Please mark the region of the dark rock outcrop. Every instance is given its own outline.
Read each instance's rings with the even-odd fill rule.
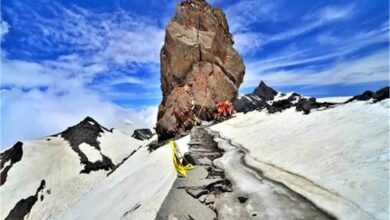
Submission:
[[[264,101],[268,101],[273,100],[275,96],[279,93],[272,88],[265,84],[265,82],[261,81],[259,85],[254,91],[252,94],[258,97]]]
[[[354,101],[366,101],[372,99],[374,103],[381,101],[385,99],[389,98],[390,94],[389,87],[385,87],[375,92],[369,91],[365,91],[365,92],[350,99],[345,102],[348,103]]]
[[[153,132],[149,129],[138,129],[134,130],[134,131],[132,135],[133,138],[140,140],[146,140],[150,139],[153,135]]]
[[[323,102],[317,102],[315,98],[311,98],[307,99],[306,98],[302,98],[297,102],[295,106],[297,111],[301,111],[305,114],[309,114],[312,109],[327,108],[333,105],[335,105],[335,103]]]
[[[244,203],[249,199],[247,197],[243,197],[241,196],[236,198],[238,199],[240,203]]]
[[[72,149],[79,155],[81,164],[84,164],[84,169],[79,172],[88,174],[92,171],[103,170],[114,170],[115,166],[110,158],[101,153],[103,159],[98,161],[93,162],[89,161],[87,156],[83,153],[79,147],[80,144],[85,143],[93,147],[100,152],[100,144],[97,139],[101,136],[101,133],[106,132],[111,132],[106,128],[100,125],[100,124],[90,117],[86,117],[85,119],[76,125],[71,127],[60,133],[61,137],[62,137],[69,142]]]
[[[233,104],[236,111],[240,112],[244,112],[244,113],[258,109],[262,109],[268,106],[267,101],[272,101],[277,94],[275,90],[268,86],[262,81],[261,81],[259,85],[252,93],[248,94],[247,94],[236,99]]]
[[[295,107],[297,111],[301,111],[305,114],[309,114],[312,109],[327,108],[335,104],[336,103],[322,102],[317,102],[315,98],[306,98],[296,93],[293,93],[289,95],[283,93],[279,93],[261,81],[259,85],[252,93],[242,96],[236,100],[235,99],[234,106],[236,111],[245,113],[250,111],[257,110],[267,109],[268,113],[273,114],[271,113],[281,112],[286,109],[293,107]],[[274,99],[278,96],[277,100]]]
[[[300,95],[296,93],[292,93],[291,95],[287,95],[283,93],[279,93],[261,81],[258,87],[250,94],[244,95],[235,100],[234,105],[237,112],[247,112],[257,110],[267,109],[268,113],[273,114],[271,113],[281,112],[286,109],[293,107],[295,107],[296,111],[302,112],[305,114],[309,114],[311,110],[316,109],[325,109],[336,105],[336,103],[326,102],[317,102],[316,98],[307,98]],[[348,103],[354,101],[366,101],[372,99],[374,103],[381,101],[388,98],[390,94],[389,87],[385,87],[375,92],[366,91],[360,95],[355,96],[344,103]],[[277,99],[274,98],[278,95]]]
[[[21,142],[17,142],[13,147],[7,150],[0,154],[0,171],[1,169],[0,178],[0,186],[4,184],[6,182],[8,173],[9,171],[15,163],[19,162],[22,158],[23,154],[23,147],[22,149],[23,143]]]
[[[46,186],[46,184],[45,180],[41,180],[41,182],[35,194],[24,199],[21,199],[13,208],[5,219],[6,220],[23,220],[25,216],[29,214],[31,210],[34,205],[38,200],[38,196],[40,191],[41,193]]]
[[[171,138],[192,128],[198,119],[208,121],[214,119],[215,105],[222,101],[232,101],[236,98],[238,88],[243,80],[245,68],[241,57],[233,47],[233,41],[225,15],[221,9],[214,9],[204,0],[182,1],[177,7],[175,16],[171,20],[166,29],[165,43],[161,51],[161,86],[163,98],[159,108],[158,119],[156,130],[160,140]]]

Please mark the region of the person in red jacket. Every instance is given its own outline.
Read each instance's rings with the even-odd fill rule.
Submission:
[[[232,116],[235,112],[235,111],[232,104],[228,101],[221,101],[223,102],[219,102],[216,106],[217,110],[217,120],[224,120]]]

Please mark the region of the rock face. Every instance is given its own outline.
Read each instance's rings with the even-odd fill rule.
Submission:
[[[134,131],[132,137],[139,140],[147,140],[149,139],[153,136],[153,132],[149,129],[137,129],[135,130]]]
[[[381,101],[390,97],[390,87],[385,87],[375,92],[370,91],[366,91],[360,95],[355,96],[347,101],[345,102],[348,103],[354,101],[366,101],[372,99],[374,103]]]
[[[234,42],[230,33],[225,15],[221,9],[214,9],[204,0],[192,0],[182,2],[177,6],[176,13],[169,23],[166,32],[165,43],[161,51],[161,87],[163,95],[163,99],[160,105],[156,130],[161,140],[167,139],[190,129],[194,124],[194,120],[213,120],[215,108],[216,103],[227,100],[232,101],[236,98],[238,88],[243,80],[245,69],[243,61],[238,53],[233,47]]]
[[[247,112],[252,111],[257,109],[261,109],[267,106],[267,101],[273,100],[274,98],[278,93],[272,88],[268,86],[262,81],[261,81],[259,85],[252,93],[244,95],[236,99],[233,104],[236,111],[241,112]]]
[[[111,132],[100,124],[90,117],[86,117],[85,119],[76,125],[68,128],[59,135],[63,138],[69,142],[72,149],[79,155],[80,159],[80,163],[84,165],[84,169],[79,172],[88,174],[93,171],[101,170],[114,170],[115,166],[109,157],[105,156],[101,151],[100,146],[98,139],[103,132]],[[102,160],[91,162],[88,157],[80,148],[81,143],[85,143],[96,149],[102,155]]]

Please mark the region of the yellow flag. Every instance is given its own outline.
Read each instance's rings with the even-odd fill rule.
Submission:
[[[174,166],[177,172],[181,174],[182,176],[186,177],[188,176],[187,171],[192,169],[195,167],[191,164],[187,164],[185,167],[178,158],[177,154],[176,144],[174,140],[170,141],[170,145],[172,152],[172,157]]]

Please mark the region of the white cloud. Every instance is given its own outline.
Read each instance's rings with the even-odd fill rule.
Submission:
[[[3,148],[11,145],[20,140],[26,140],[35,139],[62,131],[68,127],[77,123],[87,116],[91,116],[104,126],[117,128],[130,133],[134,128],[147,127],[151,128],[155,125],[155,121],[153,117],[158,117],[154,110],[158,107],[146,107],[138,110],[121,108],[107,101],[102,100],[95,92],[80,88],[75,88],[60,95],[55,89],[49,89],[45,92],[38,89],[32,89],[28,91],[24,91],[21,89],[16,88],[8,90],[1,90],[1,147]],[[132,126],[125,125],[125,118],[131,118],[134,122]]]
[[[157,107],[147,106],[135,109],[121,107],[113,103],[109,98],[121,98],[130,96],[136,99],[149,98],[149,94],[143,91],[133,95],[129,93],[123,92],[117,96],[102,93],[113,86],[123,83],[141,85],[148,84],[150,79],[145,76],[138,76],[134,74],[140,68],[155,71],[159,61],[159,52],[163,39],[163,30],[146,18],[119,10],[111,13],[96,13],[79,8],[66,9],[58,6],[50,6],[49,11],[55,15],[56,19],[44,18],[31,10],[34,21],[14,19],[19,22],[24,21],[18,28],[28,27],[32,32],[26,34],[29,46],[39,49],[47,49],[51,54],[62,50],[67,52],[54,59],[38,61],[32,61],[9,59],[4,53],[1,57],[1,120],[1,148],[6,147],[19,140],[34,139],[59,132],[78,122],[87,116],[93,117],[104,126],[117,128],[129,132],[136,128],[147,127],[151,128],[155,125]],[[95,78],[102,75],[113,80],[99,80],[95,82]],[[124,119],[130,120],[134,123],[130,127]],[[48,36],[46,40],[41,34]],[[70,48],[69,52],[65,47]]]
[[[151,125],[155,125],[157,121],[158,106],[148,106],[142,108],[138,111],[136,111],[129,115],[125,120],[126,124],[131,126],[133,127],[140,128],[145,127],[152,128]]]
[[[325,21],[330,21],[334,20],[347,19],[354,15],[354,6],[352,5],[347,5],[345,6],[327,6],[321,9],[314,13],[316,15],[310,15],[313,16],[318,16],[320,20]]]
[[[304,85],[313,86],[339,84],[352,84],[374,82],[384,81],[389,80],[388,70],[389,66],[388,62],[389,58],[388,50],[386,49],[375,52],[369,55],[351,60],[345,60],[322,71],[314,70],[309,67],[296,70],[290,70],[276,69],[267,71],[257,71],[256,67],[250,66],[248,68],[246,77],[244,81],[244,87],[252,87],[257,85],[260,79],[265,81],[271,85],[276,86],[293,86]]]
[[[379,28],[359,33],[349,37],[340,37],[336,35],[332,35],[326,34],[326,39],[332,38],[332,46],[326,50],[325,48],[323,53],[319,53],[315,48],[309,48],[301,49],[293,47],[285,50],[282,54],[277,55],[273,55],[273,57],[254,61],[249,61],[247,64],[248,69],[262,74],[270,72],[276,69],[279,69],[295,65],[309,65],[308,69],[317,62],[323,61],[327,61],[335,59],[340,59],[346,56],[366,47],[380,43],[384,43],[388,42],[388,33],[389,29],[388,26],[381,25]],[[326,46],[329,47],[329,39]]]
[[[247,0],[245,1],[240,1],[228,7],[225,11],[229,24],[231,32],[235,34],[235,33],[248,31],[250,25],[267,21],[274,21],[278,19],[278,15],[277,11],[278,5],[274,2],[262,0]]]
[[[234,35],[237,49],[244,55],[250,55],[251,52],[261,49],[264,45],[279,41],[288,40],[310,32],[320,27],[330,23],[351,18],[355,13],[353,5],[337,6],[327,6],[307,13],[302,20],[297,19],[297,25],[288,29],[283,30],[283,32],[271,34],[250,31],[250,27],[251,25],[263,22],[274,22],[276,26],[280,20],[280,7],[276,2],[262,1],[250,1],[241,1],[230,6],[226,11],[231,29]],[[289,15],[283,14],[284,19]]]
[[[290,39],[297,36],[310,32],[319,27],[328,23],[343,19],[350,18],[353,14],[353,6],[349,5],[348,6],[340,7],[327,6],[305,16],[305,20],[309,21],[303,24],[296,28],[288,30],[282,33],[269,36],[265,42],[266,43],[283,40]]]
[[[59,132],[78,122],[87,116],[91,116],[104,125],[108,127],[114,127],[130,132],[135,128],[146,127],[150,128],[154,127],[157,115],[156,111],[157,107],[147,106],[138,109],[124,108],[114,104],[103,96],[99,91],[89,88],[85,85],[85,81],[81,80],[77,75],[73,75],[66,69],[54,68],[46,63],[40,63],[28,61],[16,60],[10,60],[6,57],[2,55],[1,66],[1,85],[3,88],[1,91],[1,136],[0,140],[2,148],[8,146],[19,140],[34,139]],[[113,84],[121,82],[136,83],[143,83],[134,78],[128,77],[125,79],[112,80]],[[67,57],[62,57],[61,60],[73,61],[76,56],[69,56]],[[125,119],[130,119],[134,122],[132,126],[126,125]],[[134,98],[143,98],[142,93],[134,94]],[[122,93],[121,97],[132,96],[128,93]]]
[[[262,35],[257,33],[250,32],[248,33],[242,32],[234,35],[234,40],[235,42],[234,47],[242,54],[249,54],[256,51],[263,46],[265,39],[266,38]]]
[[[323,24],[323,22],[321,21],[313,21],[315,22],[310,22],[312,23],[305,24],[300,27],[288,30],[284,32],[266,37],[267,41],[266,39],[265,43],[269,43],[293,38],[294,37],[307,33],[313,30]]]
[[[88,10],[75,6],[66,8],[56,3],[46,4],[45,8],[52,17],[46,17],[38,13],[28,6],[24,4],[15,4],[16,9],[12,16],[17,18],[23,14],[23,19],[15,19],[15,26],[27,36],[23,42],[27,48],[32,48],[38,51],[47,52],[51,54],[58,53],[62,55],[57,58],[41,62],[53,69],[79,75],[81,79],[87,82],[93,80],[97,74],[104,74],[108,75],[120,68],[125,68],[127,71],[123,73],[121,78],[126,79],[127,76],[141,69],[146,69],[155,70],[155,65],[159,63],[159,52],[162,46],[164,38],[164,30],[160,27],[158,19],[145,17],[141,15],[119,9],[109,12],[110,13]],[[134,78],[138,76],[131,76]]]
[[[0,22],[0,39],[2,40],[5,35],[9,32],[10,27],[8,23],[6,21],[2,20]]]

